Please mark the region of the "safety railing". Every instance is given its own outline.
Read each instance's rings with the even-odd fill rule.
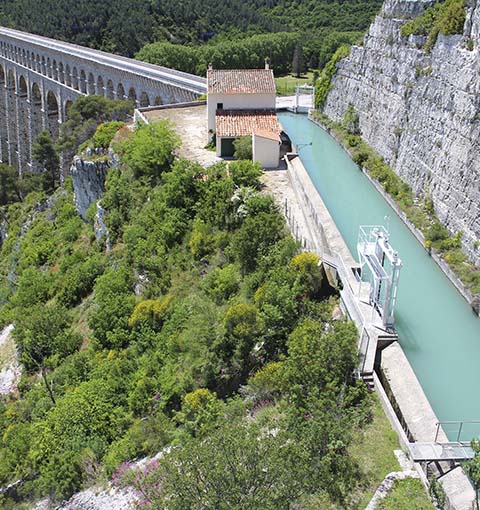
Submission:
[[[470,443],[472,439],[478,438],[480,435],[480,420],[464,420],[462,421],[445,421],[437,422],[436,427],[436,432],[434,442],[439,442],[438,439],[441,429],[450,438],[455,437],[457,443]]]

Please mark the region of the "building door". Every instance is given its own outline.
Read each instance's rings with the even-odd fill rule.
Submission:
[[[233,146],[234,139],[232,138],[222,138],[221,141],[221,157],[233,157],[235,151],[234,144]]]

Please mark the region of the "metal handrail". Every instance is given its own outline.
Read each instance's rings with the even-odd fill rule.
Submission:
[[[441,421],[436,423],[436,431],[435,438],[434,442],[438,442],[438,437],[440,429],[441,426],[446,425],[457,425],[459,426],[457,436],[457,442],[461,442],[460,439],[461,434],[464,424],[480,424],[480,420],[457,420],[455,421]]]
[[[295,187],[301,198],[304,203],[308,208],[314,221],[312,226],[316,228],[321,240],[321,251],[314,247],[312,251],[316,252],[320,259],[324,259],[324,253],[330,255],[328,256],[336,262],[334,266],[344,286],[344,290],[350,293],[350,300],[355,309],[355,313],[361,322],[356,324],[359,331],[359,350],[360,354],[364,353],[363,360],[360,361],[361,365],[361,371],[364,371],[367,357],[366,355],[371,339],[366,326],[367,322],[365,317],[357,303],[354,290],[351,285],[349,277],[349,271],[342,256],[337,252],[330,249],[328,245],[326,235],[322,224],[318,221],[316,210],[302,183],[295,172],[290,171],[289,174],[295,183]],[[293,230],[295,221],[293,218],[293,226],[290,222],[292,219],[287,216],[287,220]],[[365,350],[363,348],[366,341]],[[351,318],[356,322],[354,317]]]

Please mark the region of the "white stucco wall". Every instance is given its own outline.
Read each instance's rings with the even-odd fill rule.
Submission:
[[[280,146],[280,142],[261,137],[262,136],[253,135],[252,139],[253,149],[253,161],[258,162],[265,168],[277,168],[279,164]]]
[[[209,93],[207,99],[208,131],[215,131],[215,114],[218,103],[223,103],[223,109],[275,109],[275,94],[215,94]]]

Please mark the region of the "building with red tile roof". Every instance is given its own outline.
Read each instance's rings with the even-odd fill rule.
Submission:
[[[276,90],[273,72],[267,62],[265,69],[229,70],[216,70],[210,67],[207,73],[208,94],[207,101],[209,142],[214,138],[216,142],[217,155],[221,157],[232,157],[234,153],[234,140],[244,136],[252,136],[252,150],[255,161],[259,161],[265,168],[277,167],[279,162],[280,140],[281,128],[275,113]]]
[[[276,94],[276,90],[273,72],[271,69],[224,70],[209,69],[207,72],[208,94]]]

